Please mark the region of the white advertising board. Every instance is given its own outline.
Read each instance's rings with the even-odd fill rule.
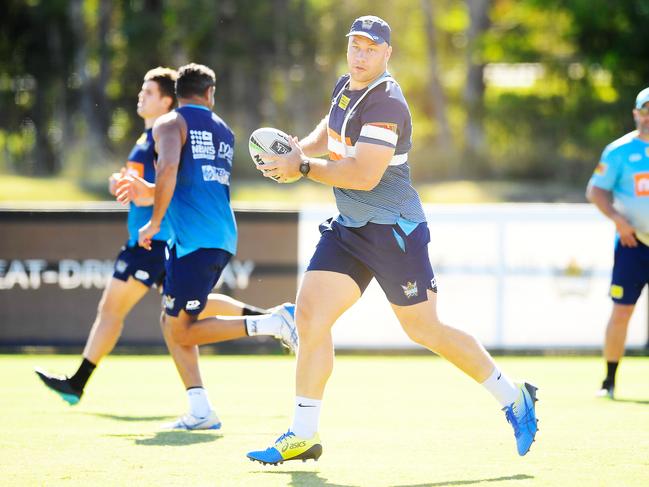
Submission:
[[[611,307],[608,291],[613,255],[614,227],[590,205],[532,204],[502,204],[498,205],[430,205],[425,208],[431,232],[429,251],[438,286],[438,312],[442,321],[472,333],[487,347],[504,349],[591,348],[601,347]],[[337,348],[416,348],[402,330],[379,286],[373,281],[357,304],[345,313],[334,327],[334,340]],[[318,224],[337,213],[334,206],[326,207],[308,207],[300,212],[298,265],[302,276],[319,238]],[[647,297],[643,292],[630,324],[627,341],[629,347],[643,347],[647,341]]]

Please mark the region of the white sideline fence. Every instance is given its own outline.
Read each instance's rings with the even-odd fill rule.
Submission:
[[[472,333],[487,347],[506,350],[525,349],[589,349],[601,347],[612,304],[608,296],[613,258],[614,226],[591,205],[583,204],[482,204],[478,205],[427,205],[425,209],[431,232],[429,251],[438,286],[438,313],[442,321]],[[419,348],[403,332],[378,284],[373,280],[362,298],[340,318],[333,330],[336,348],[391,349]],[[337,213],[334,206],[308,206],[299,213],[298,254],[299,280],[307,266],[319,237],[318,224]],[[627,348],[643,348],[648,342],[646,288],[636,307],[628,332]]]

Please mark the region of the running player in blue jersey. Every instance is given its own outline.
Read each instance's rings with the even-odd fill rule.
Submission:
[[[439,320],[436,309],[436,283],[427,252],[430,236],[419,197],[411,183],[407,157],[411,146],[411,116],[400,87],[386,70],[392,50],[388,23],[378,17],[366,16],[354,20],[348,35],[347,60],[349,72],[337,82],[332,94],[330,111],[310,135],[300,141],[292,140],[292,150],[288,155],[265,157],[264,176],[286,181],[303,176],[333,187],[339,215],[321,225],[321,237],[298,292],[296,307],[296,320],[300,342],[297,364],[295,409],[291,428],[266,449],[247,453],[251,460],[272,464],[292,460],[318,458],[323,450],[317,431],[324,389],[333,367],[333,346],[331,329],[338,317],[357,301],[373,277],[377,279],[403,328],[412,340],[444,357],[485,387],[499,402],[514,430],[518,453],[525,456],[538,430],[535,410],[536,388],[528,383],[514,383],[498,369],[490,356],[473,336],[444,324]],[[328,153],[329,159],[313,158]]]
[[[587,190],[587,198],[607,217],[614,223],[617,231],[615,244],[614,261],[610,291],[613,307],[607,326],[603,355],[607,363],[607,374],[597,395],[613,399],[617,367],[624,353],[628,325],[636,303],[643,289],[649,282],[649,87],[637,94],[633,115],[637,129],[614,141],[606,147],[590,181]]]
[[[226,123],[211,110],[214,104],[215,73],[206,66],[193,63],[180,68],[176,82],[176,92],[179,108],[157,119],[153,129],[157,160],[152,213],[149,221],[140,228],[138,242],[141,247],[153,251],[153,240],[167,220],[171,231],[165,267],[163,307],[161,322],[164,337],[189,396],[190,412],[168,426],[175,429],[220,429],[221,423],[210,403],[203,385],[198,364],[198,345],[264,333],[283,334],[293,348],[298,344],[293,322],[293,305],[287,304],[277,307],[272,314],[238,319],[200,318],[211,291],[236,249],[237,230],[230,202],[229,188],[234,148],[234,135]]]
[[[164,268],[166,240],[171,237],[170,226],[163,220],[158,232],[152,236],[148,251],[138,245],[138,229],[148,222],[152,213],[152,206],[140,206],[130,203],[127,223],[129,238],[117,257],[113,276],[106,287],[98,307],[98,312],[84,348],[82,361],[77,371],[69,378],[51,374],[41,369],[36,370],[37,375],[51,389],[72,405],[78,403],[82,396],[86,385],[95,368],[103,358],[111,352],[120,336],[125,318],[133,307],[143,298],[151,286],[160,285],[164,277]],[[152,128],[158,117],[170,112],[176,103],[175,91],[176,70],[158,67],[147,72],[138,96],[137,113],[144,120],[145,130],[130,152],[127,163],[120,173],[113,174],[109,181],[109,188],[112,194],[125,181],[134,178],[153,183],[155,178],[154,151]],[[224,295],[210,294],[203,316],[223,315],[234,316],[267,314],[271,311],[244,304]],[[257,334],[268,334],[282,339],[290,349],[295,347],[289,330],[283,330],[286,337],[282,337],[279,329],[265,328]],[[231,334],[224,333],[219,341],[232,339]]]

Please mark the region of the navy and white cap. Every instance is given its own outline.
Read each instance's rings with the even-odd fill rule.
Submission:
[[[391,29],[387,22],[376,16],[372,16],[368,15],[357,18],[352,24],[350,31],[346,36],[348,37],[357,35],[366,37],[378,44],[386,43],[390,46],[390,41]]]
[[[637,96],[635,106],[636,109],[641,109],[648,101],[649,103],[649,88],[644,88]]]

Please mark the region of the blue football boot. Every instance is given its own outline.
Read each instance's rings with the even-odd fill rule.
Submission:
[[[529,450],[535,438],[538,428],[538,421],[536,417],[535,404],[537,401],[536,392],[538,388],[528,383],[518,384],[520,390],[519,397],[510,405],[503,408],[507,420],[512,426],[515,436],[519,455],[524,456]]]

